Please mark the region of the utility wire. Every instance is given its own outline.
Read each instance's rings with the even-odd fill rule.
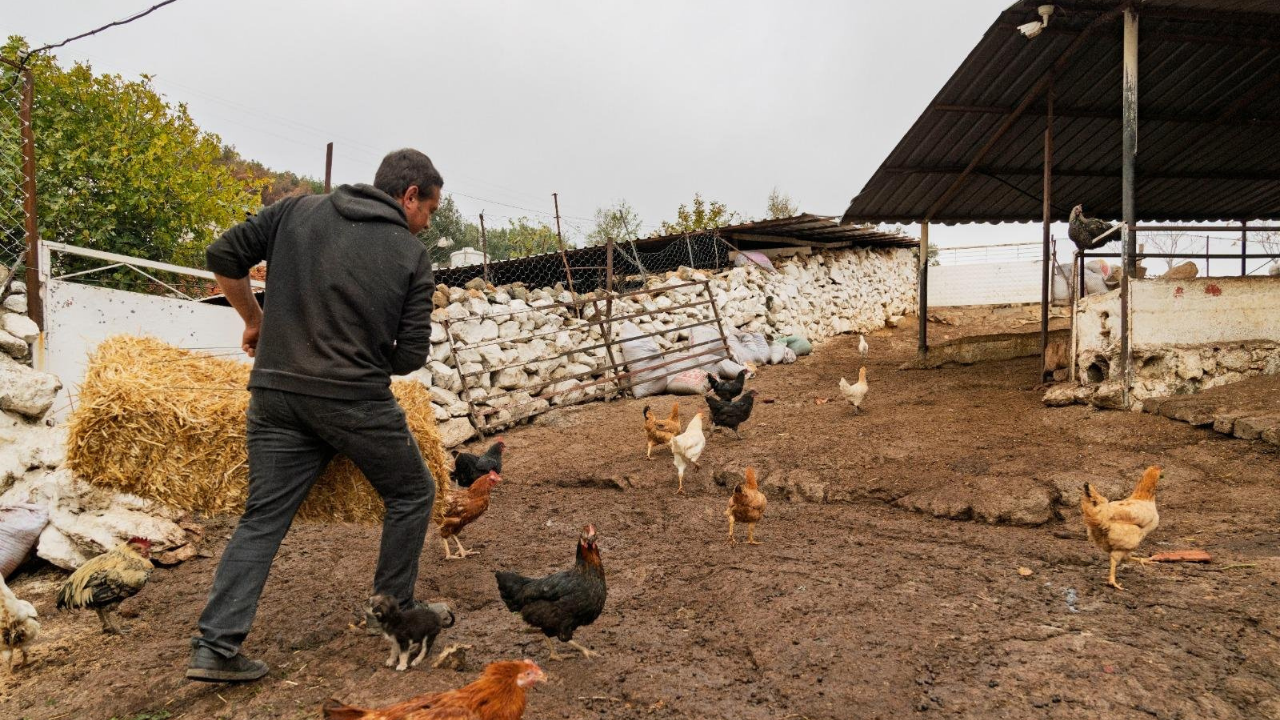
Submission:
[[[24,65],[30,58],[38,53],[64,46],[71,42],[91,36],[110,28],[124,25],[146,16],[158,9],[176,2],[178,0],[165,0],[153,6],[130,17],[115,21],[93,30],[66,39],[58,43],[46,45],[29,52],[21,60],[20,65]]]

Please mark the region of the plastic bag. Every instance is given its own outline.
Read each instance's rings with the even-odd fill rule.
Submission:
[[[707,379],[708,373],[700,369],[693,369],[684,371],[672,376],[667,379],[666,391],[671,394],[686,395],[704,394],[710,391],[710,385]]]
[[[665,360],[659,355],[660,349],[655,338],[651,337],[643,338],[644,333],[633,323],[627,322],[622,325],[619,335],[622,354],[628,370],[632,374],[631,381],[633,394],[638,398],[662,393],[666,387],[665,368],[647,369],[662,364]]]
[[[777,338],[774,342],[781,342],[794,352],[796,356],[803,356],[812,353],[812,345],[806,338],[796,335],[790,335]]]
[[[33,550],[43,529],[48,522],[48,514],[47,509],[39,505],[24,503],[12,505],[0,506],[0,577],[7,577],[23,563]]]

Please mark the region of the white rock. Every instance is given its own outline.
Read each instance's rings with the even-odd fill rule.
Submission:
[[[10,295],[4,299],[3,306],[8,311],[16,313],[26,313],[28,309],[27,295],[23,294],[15,294]]]
[[[463,304],[455,302],[449,305],[445,310],[446,317],[451,320],[459,320],[467,318],[469,315],[469,311]]]
[[[467,418],[455,418],[439,424],[438,428],[442,443],[447,448],[452,448],[462,444],[476,435],[475,429]]]
[[[456,393],[462,389],[462,384],[461,379],[455,370],[442,362],[434,361],[429,364],[433,379],[433,388],[442,388]]]
[[[36,553],[38,557],[66,571],[73,571],[85,563],[89,558],[65,535],[52,524],[48,524],[41,533],[37,542]]]
[[[430,395],[433,403],[446,407],[459,402],[459,395],[449,390],[439,387],[433,386],[430,390]]]
[[[451,416],[447,409],[435,403],[432,403],[433,414],[437,423],[443,422],[449,420]]]
[[[9,334],[14,336],[29,344],[33,343],[39,338],[39,328],[30,318],[20,315],[11,313],[0,316],[0,328]]]
[[[15,280],[10,285],[11,292],[17,294],[27,294],[27,287],[24,281]]]
[[[56,376],[34,370],[3,355],[0,355],[0,409],[12,411],[32,419],[39,419],[50,409],[62,385]],[[9,315],[5,318],[19,316]]]
[[[442,343],[447,341],[447,334],[442,323],[432,322],[431,326],[430,343]]]
[[[526,379],[526,375],[522,369],[518,368],[507,368],[496,373],[496,377],[493,382],[499,387],[505,389],[514,389],[522,386]]]
[[[22,340],[0,329],[0,352],[16,359],[25,358],[29,351],[29,345]]]

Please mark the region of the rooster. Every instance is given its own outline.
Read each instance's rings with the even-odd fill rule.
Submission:
[[[464,492],[453,493],[449,495],[440,526],[440,533],[446,552],[445,559],[460,560],[472,554],[478,554],[478,551],[464,549],[457,536],[462,529],[481,516],[488,508],[491,488],[502,480],[494,470],[487,474],[478,479]],[[458,554],[454,555],[448,542],[451,537],[458,546]]]
[[[671,439],[680,432],[679,402],[673,404],[669,418],[664,420],[657,417],[651,410],[650,406],[646,405],[643,410],[645,421],[644,426],[647,438],[647,459],[652,459],[652,450],[655,446],[668,445]]]
[[[735,521],[747,523],[748,535],[747,544],[755,545],[760,543],[754,540],[754,527],[762,518],[768,501],[763,493],[759,491],[755,468],[746,468],[744,482],[735,486],[725,514],[728,518],[730,543],[736,543],[734,532]]]
[[[716,379],[714,375],[708,375],[708,381],[714,394],[724,401],[731,401],[743,392],[747,371],[744,369],[737,374],[733,380],[727,381],[721,381]]]
[[[495,575],[502,600],[509,610],[520,615],[531,628],[544,634],[552,660],[562,660],[549,639],[554,636],[581,652],[585,659],[599,654],[573,641],[573,634],[577,628],[592,624],[602,612],[607,596],[605,576],[593,525],[587,525],[580,534],[574,568],[537,579],[525,577],[514,572],[498,571]]]
[[[468,488],[478,479],[486,475],[491,471],[502,474],[502,456],[505,449],[505,443],[502,437],[498,437],[483,455],[478,455],[462,452],[456,456],[451,478],[460,488]]]
[[[840,378],[839,388],[842,395],[850,405],[854,406],[855,414],[861,412],[861,406],[869,388],[866,378],[866,367],[860,367],[858,381],[857,383],[850,385],[844,377]]]
[[[19,599],[0,577],[0,660],[6,663],[10,672],[24,664],[27,659],[26,647],[36,639],[41,625],[37,620],[38,615],[34,607],[30,602]],[[19,652],[22,656],[22,662],[16,662]]]
[[[1095,249],[1104,245],[1113,238],[1114,233],[1107,234],[1116,226],[1103,220],[1084,218],[1082,205],[1076,205],[1072,210],[1069,217],[1069,237],[1081,251]]]
[[[527,660],[495,662],[486,667],[479,679],[459,689],[441,693],[426,694],[403,702],[377,709],[365,709],[349,706],[332,697],[322,705],[324,720],[520,720],[526,708],[526,689],[546,680],[546,675],[533,661]]]
[[[1119,590],[1123,590],[1116,580],[1117,564],[1130,558],[1143,564],[1150,562],[1148,558],[1131,558],[1130,554],[1150,532],[1158,527],[1159,517],[1155,499],[1156,486],[1162,475],[1161,467],[1152,466],[1147,468],[1131,495],[1126,499],[1112,502],[1096,491],[1091,484],[1085,483],[1081,499],[1081,509],[1088,536],[1091,541],[1110,555],[1109,584]]]
[[[698,462],[705,446],[705,438],[702,428],[703,417],[702,413],[697,413],[691,421],[684,432],[672,438],[669,444],[673,454],[673,460],[678,472],[678,494],[683,494],[683,479],[687,466],[692,465],[698,470]]]
[[[122,629],[112,616],[122,601],[138,593],[146,583],[153,569],[150,554],[151,542],[144,538],[134,537],[112,549],[87,561],[68,578],[59,591],[56,604],[58,609],[78,609],[91,608],[96,611],[102,624],[104,633],[121,635]]]

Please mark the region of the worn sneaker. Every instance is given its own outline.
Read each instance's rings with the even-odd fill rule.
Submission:
[[[240,653],[228,659],[206,647],[199,647],[193,650],[185,675],[188,679],[206,682],[245,682],[258,680],[268,673],[269,667],[265,662],[249,659]]]

